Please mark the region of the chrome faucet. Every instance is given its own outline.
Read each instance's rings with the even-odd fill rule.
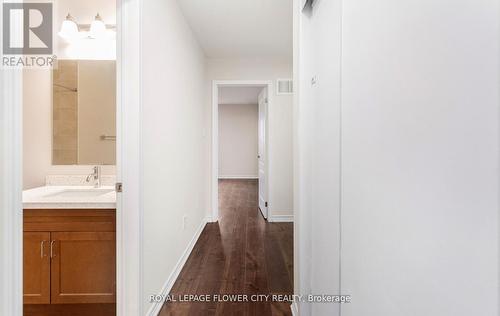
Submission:
[[[88,175],[86,179],[86,182],[90,182],[90,181],[93,177],[94,181],[94,186],[95,188],[99,188],[101,185],[101,166],[97,165],[98,166],[93,167],[93,173]]]

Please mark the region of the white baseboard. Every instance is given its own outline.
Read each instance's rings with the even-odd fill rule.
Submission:
[[[178,261],[174,269],[169,276],[163,286],[159,295],[165,296],[169,294],[172,288],[182,269],[190,255],[197,241],[210,218],[204,218],[201,223],[187,247]],[[151,316],[157,316],[161,310],[164,302],[153,302],[152,305],[146,314],[146,315]]]
[[[292,316],[299,316],[299,314],[298,305],[296,301],[293,301],[291,305],[290,305]]]
[[[221,179],[257,179],[259,178],[258,175],[222,175],[217,178]]]
[[[271,215],[268,219],[269,222],[294,222],[294,216],[292,215]]]
[[[216,220],[214,220],[212,216],[207,216],[206,218],[206,222],[209,223],[214,223],[218,221]]]

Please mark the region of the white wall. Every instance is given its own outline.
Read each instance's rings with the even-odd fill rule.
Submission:
[[[498,195],[499,55],[498,43],[499,6],[497,0],[420,0],[371,2],[366,0],[352,0],[344,3],[343,66],[343,131],[342,290],[353,295],[355,303],[342,307],[342,315],[455,315],[498,315]]]
[[[219,104],[255,104],[261,91],[262,91],[263,87],[243,86],[233,86],[225,87],[223,86],[218,88],[218,94]]]
[[[274,95],[274,104],[270,106],[268,115],[269,125],[269,189],[269,206],[273,215],[293,215],[293,112],[292,95],[286,95],[280,96]],[[207,59],[207,75],[206,90],[207,94],[206,109],[206,123],[210,131],[211,125],[212,97],[212,80],[274,80],[278,78],[292,78],[292,61],[280,59],[254,59],[242,60],[220,59]],[[211,163],[207,164],[206,169],[209,177]],[[270,93],[276,93],[274,81]],[[207,144],[207,149],[210,153],[210,144]]]
[[[257,163],[258,159],[258,108],[257,104],[219,104],[219,135],[219,178],[258,178],[258,167]]]
[[[342,315],[399,315],[498,315],[498,197],[499,53],[498,40],[499,6],[496,0],[433,1],[429,0],[383,1],[354,0],[344,1],[342,9],[331,1],[319,0],[310,19],[300,14],[301,24],[300,40],[315,45],[316,54],[311,50],[300,51],[301,103],[297,111],[304,115],[299,121],[299,177],[304,178],[304,170],[313,170],[299,188],[300,239],[296,241],[296,250],[303,254],[311,244],[311,260],[298,260],[299,280],[296,290],[307,289],[314,293],[323,293],[326,284],[317,277],[323,272],[327,277],[333,262],[341,257],[341,291],[352,296],[352,303],[341,306]],[[311,308],[304,306],[301,315],[338,315],[338,308],[317,304]],[[342,251],[338,251],[336,235],[339,219],[335,215],[335,202],[340,205]],[[328,198],[325,193],[327,189],[334,195],[340,187],[318,173],[321,169],[341,184],[339,197]],[[338,122],[339,114],[334,107],[340,95],[341,124],[322,129],[321,122]],[[338,69],[337,51],[342,43],[342,69]],[[331,213],[318,211],[314,205],[330,205]],[[336,31],[342,15],[342,42]],[[317,76],[317,87],[308,87],[313,74]],[[341,150],[341,164],[331,155]],[[340,284],[333,278],[336,283],[328,287],[334,292]],[[341,144],[335,131],[340,128]],[[313,118],[309,125],[303,120]],[[316,138],[315,146],[309,143]]]
[[[148,54],[144,54],[142,62],[143,102],[142,108],[143,174],[143,224],[145,228],[143,234],[144,255],[143,262],[143,313],[147,312],[151,306],[147,296],[159,293],[196,231],[203,222],[208,212],[206,168],[208,157],[205,144],[209,141],[204,132],[206,97],[205,61],[203,53],[179,9],[175,0],[156,0],[143,3],[143,34],[142,50]],[[186,227],[182,225],[184,216],[187,216]]]
[[[44,185],[47,173],[52,164],[52,106],[51,99],[52,90],[51,79],[51,73],[47,70],[25,70],[23,76],[23,142],[23,188],[26,189]]]

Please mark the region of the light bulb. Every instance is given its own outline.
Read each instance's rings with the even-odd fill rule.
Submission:
[[[90,34],[89,34],[91,38],[101,38],[105,36],[106,34],[106,26],[103,21],[99,14],[98,12],[94,20],[91,24],[90,29]]]

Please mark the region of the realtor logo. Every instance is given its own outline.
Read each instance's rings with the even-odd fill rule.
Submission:
[[[52,3],[3,3],[3,55],[51,55],[53,52],[53,16]]]

